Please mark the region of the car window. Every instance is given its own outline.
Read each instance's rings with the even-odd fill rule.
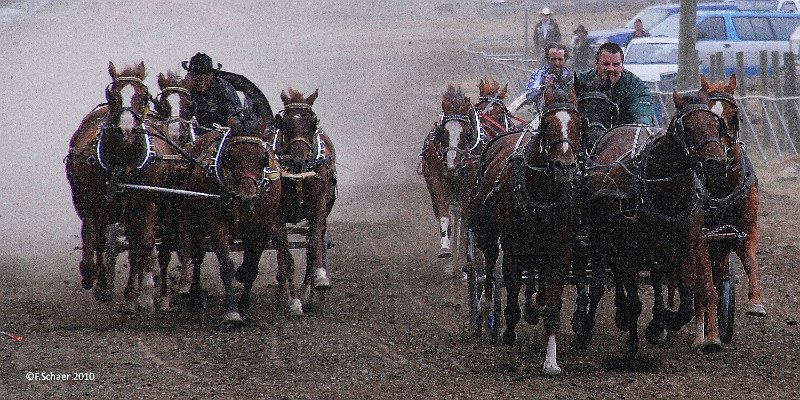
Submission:
[[[778,4],[777,0],[773,1],[755,0],[740,0],[734,2],[741,10],[760,11],[766,11],[777,10]]]
[[[625,54],[625,64],[678,64],[678,43],[634,43],[629,45]]]
[[[680,16],[679,14],[673,14],[660,23],[655,26],[649,30],[650,35],[654,37],[658,36],[671,37],[678,37],[679,32]]]
[[[775,17],[769,19],[776,38],[775,40],[790,40],[791,35],[800,25],[800,18],[781,18]]]
[[[786,1],[780,6],[780,10],[783,11],[791,11],[795,12],[797,11],[797,7],[794,1]]]
[[[697,27],[698,40],[727,40],[727,34],[724,17],[711,17],[701,22]]]
[[[732,20],[738,36],[741,40],[750,41],[767,41],[776,40],[768,19],[764,17],[734,17]]]

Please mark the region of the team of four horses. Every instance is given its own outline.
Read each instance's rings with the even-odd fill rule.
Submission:
[[[442,114],[423,144],[420,169],[428,185],[441,236],[439,257],[447,260],[446,272],[452,273],[452,258],[463,257],[470,302],[470,327],[478,335],[486,324],[493,344],[498,339],[501,309],[500,290],[503,285],[506,292],[502,341],[510,345],[516,341],[515,328],[521,317],[519,295],[524,284],[524,318],[535,325],[541,317],[548,340],[543,372],[550,375],[562,372],[556,360],[556,335],[559,329],[563,289],[570,275],[576,286],[577,299],[571,325],[575,333],[574,347],[586,348],[592,337],[597,307],[608,285],[614,286],[615,325],[627,334],[626,354],[635,355],[639,349],[638,322],[643,307],[637,291],[640,271],[649,271],[654,293],[653,316],[644,333],[648,341],[656,344],[694,319],[694,346],[706,351],[718,351],[732,337],[733,303],[729,254],[734,251],[743,263],[749,282],[747,314],[764,315],[756,264],[758,193],[757,179],[739,136],[734,75],[728,82],[710,83],[701,75],[701,89],[695,94],[672,93],[676,111],[666,129],[615,124],[620,111],[604,92],[609,84],[603,81],[588,85],[577,82],[566,91],[547,86],[539,126],[521,124],[518,130],[503,102],[507,89],[491,78],[480,79],[479,100],[474,106],[458,86],[450,85],[442,98]],[[667,304],[663,298],[663,285],[670,289]],[[495,267],[502,253],[502,266]]]
[[[180,292],[189,294],[190,304],[201,308],[203,301],[199,268],[208,249],[216,254],[224,287],[224,323],[242,323],[242,313],[250,307],[250,294],[263,250],[272,246],[277,252],[276,297],[280,308],[295,315],[303,313],[303,308],[322,307],[325,291],[330,287],[325,256],[326,220],[336,197],[335,150],[329,137],[322,131],[312,107],[318,92],[307,97],[293,88],[281,92],[284,110],[275,116],[261,112],[258,99],[245,98],[246,111],[256,123],[237,126],[199,126],[193,117],[192,82],[171,71],[158,77],[159,94],[153,97],[145,84],[146,70],[143,62],[120,71],[110,62],[108,70],[111,80],[105,91],[106,103],[100,104],[84,118],[72,137],[65,160],[67,177],[71,186],[74,206],[81,220],[82,258],[79,265],[84,289],[93,289],[97,300],[111,301],[114,291],[114,259],[108,244],[116,241],[113,227],[120,224],[128,243],[129,276],[124,292],[125,310],[152,313],[155,308],[154,292],[160,280],[161,308],[169,308],[167,268],[173,250],[181,261]],[[300,294],[294,288],[294,263],[289,247],[286,224],[307,221],[307,269]],[[231,257],[233,243],[241,243],[243,262],[237,269]],[[160,270],[153,269],[154,251],[158,239]],[[243,289],[237,301],[234,291],[234,278],[243,283]]]

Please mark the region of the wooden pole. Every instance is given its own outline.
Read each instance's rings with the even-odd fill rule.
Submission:
[[[680,91],[687,91],[699,87],[699,75],[697,69],[699,62],[696,49],[696,42],[697,38],[696,29],[697,0],[682,0],[680,3],[680,20],[679,43],[679,66],[677,82],[677,89]]]
[[[737,94],[741,96],[745,96],[747,91],[746,88],[746,77],[744,63],[744,56],[743,52],[736,52],[737,71]]]

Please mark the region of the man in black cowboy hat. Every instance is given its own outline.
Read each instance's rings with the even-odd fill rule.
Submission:
[[[243,121],[243,106],[233,86],[226,80],[216,74],[221,68],[220,64],[215,70],[211,57],[203,53],[198,52],[188,61],[182,61],[182,67],[189,72],[186,77],[189,84],[193,105],[193,114],[196,118],[200,127],[198,134],[205,133],[208,129],[212,129],[215,123],[223,126],[236,127],[240,126]]]

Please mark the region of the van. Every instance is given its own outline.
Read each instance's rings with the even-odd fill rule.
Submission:
[[[587,40],[592,47],[596,48],[606,42],[612,42],[617,44],[624,48],[632,38],[634,30],[634,23],[636,19],[641,19],[645,30],[648,31],[653,27],[670,16],[678,14],[680,10],[680,4],[669,4],[665,5],[657,5],[644,8],[629,20],[623,28],[590,31],[587,36]],[[735,4],[723,3],[701,3],[697,4],[697,11],[708,10],[739,10]]]
[[[697,20],[697,39],[696,46],[703,71],[708,73],[710,56],[721,51],[725,62],[726,73],[736,72],[736,52],[744,53],[745,74],[749,76],[759,75],[760,50],[790,52],[790,36],[800,24],[800,13],[775,11],[766,12],[752,11],[698,11]],[[651,36],[679,37],[680,16],[676,14],[669,17],[650,30]]]

